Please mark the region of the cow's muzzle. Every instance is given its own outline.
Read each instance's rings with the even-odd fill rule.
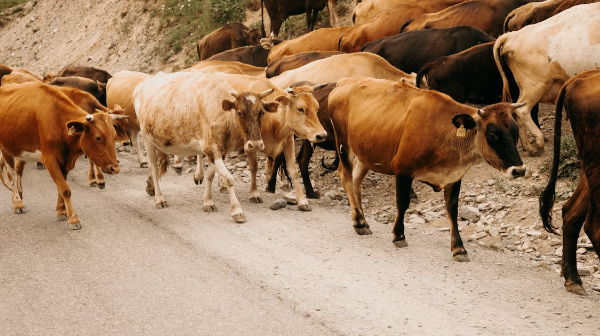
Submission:
[[[327,137],[327,132],[323,131],[324,132],[319,132],[314,135],[312,140],[311,138],[310,140],[312,142],[317,143],[325,141]]]
[[[264,149],[264,144],[262,140],[248,140],[245,145],[244,148],[246,151],[251,152],[255,152],[260,151]]]
[[[102,169],[103,173],[108,174],[115,174],[119,173],[120,169],[120,165],[118,163],[115,165],[109,165],[103,168]]]
[[[520,166],[512,166],[507,169],[505,173],[506,176],[510,178],[513,178],[522,177],[525,175],[526,171],[526,166],[524,165]]]

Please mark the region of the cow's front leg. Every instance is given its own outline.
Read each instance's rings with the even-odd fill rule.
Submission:
[[[260,195],[258,190],[257,183],[258,161],[256,152],[247,152],[247,157],[250,168],[251,176],[250,192],[250,196],[249,201],[252,203],[263,203],[263,200]]]
[[[294,139],[293,135],[290,135],[287,139],[284,145],[283,150],[285,157],[289,175],[294,185],[296,194],[296,198],[298,202],[298,209],[302,211],[310,211],[312,210],[304,192],[300,184],[298,170],[295,160]]]
[[[147,152],[149,164],[149,178],[147,181],[147,186],[146,190],[149,195],[154,195],[155,199],[155,207],[158,209],[166,208],[168,205],[163,195],[158,182],[158,159],[156,149],[153,143],[144,136],[142,136]],[[152,182],[150,186],[150,181]]]
[[[410,205],[412,188],[412,179],[399,176],[396,176],[396,198],[397,212],[393,232],[393,243],[396,247],[401,248],[408,246],[405,235],[404,219],[405,213],[409,206]]]
[[[234,181],[233,177],[226,167],[221,156],[219,155],[211,155],[207,153],[207,156],[214,165],[219,175],[224,187],[226,187],[228,191],[230,196],[231,208],[231,215],[234,221],[238,223],[246,222],[246,219],[240,203],[239,202],[235,194],[234,187]]]
[[[62,173],[62,170],[57,162],[53,161],[43,161],[44,165],[57,186],[58,192],[58,197],[56,209],[57,213],[57,219],[61,221],[66,219],[68,222],[68,228],[74,230],[82,228],[78,216],[73,207],[71,201],[71,189],[66,180],[67,175]]]
[[[12,197],[14,213],[21,214],[25,212],[24,207],[22,200],[22,193],[19,192],[19,177],[15,168],[15,159],[12,157],[5,154],[0,158],[2,160],[3,170],[6,169],[7,178],[10,182],[10,186],[9,189],[11,189],[13,193]]]
[[[458,214],[458,203],[461,184],[461,180],[460,180],[452,184],[447,185],[444,189],[444,196],[447,215],[450,223],[451,237],[451,248],[454,260],[461,262],[466,262],[470,261],[466,250],[464,247],[458,228],[457,220]]]
[[[197,154],[197,166],[194,175],[194,181],[196,185],[200,185],[203,182],[204,178],[204,168],[202,160],[203,160],[203,154],[199,154],[198,156]]]
[[[565,289],[574,293],[581,295],[587,295],[577,270],[577,242],[582,227],[586,221],[585,231],[598,253],[598,241],[594,234],[598,233],[589,232],[590,228],[590,220],[592,216],[589,216],[587,221],[589,202],[590,197],[586,177],[582,170],[579,184],[573,194],[566,203],[562,206],[563,228],[563,245],[562,268],[562,274],[565,279]]]
[[[131,136],[131,140],[133,144],[133,146],[136,151],[138,162],[141,168],[148,168],[148,164],[146,159],[143,154],[140,145],[139,136],[140,132],[138,131],[130,130]]]
[[[206,212],[216,212],[218,211],[213,201],[212,196],[212,186],[215,175],[215,167],[213,163],[209,160],[206,173],[206,178],[205,189],[204,194],[202,199],[203,201],[203,210]]]

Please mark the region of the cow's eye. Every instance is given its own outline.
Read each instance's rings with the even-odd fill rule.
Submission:
[[[94,137],[95,141],[100,142],[102,141],[102,137],[98,135]]]
[[[301,113],[305,113],[305,109],[302,107],[298,107],[297,110]]]
[[[488,133],[487,137],[489,141],[492,141],[493,142],[498,140],[498,137],[493,133]]]

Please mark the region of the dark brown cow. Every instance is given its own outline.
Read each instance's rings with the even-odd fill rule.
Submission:
[[[401,32],[423,29],[438,28],[445,28],[463,25],[467,25],[476,27],[482,30],[491,36],[496,38],[503,33],[504,20],[510,12],[519,7],[530,2],[537,2],[542,0],[471,0],[445,9],[435,13],[429,13],[421,15],[412,20],[407,21],[403,26]]]
[[[52,85],[66,87],[76,88],[84,91],[89,93],[93,96],[104,106],[106,106],[106,84],[100,82],[96,80],[92,80],[88,78],[80,77],[57,77],[48,84]]]
[[[400,4],[382,13],[370,21],[363,24],[357,25],[342,33],[339,43],[339,50],[346,52],[358,52],[368,42],[381,38],[398,34],[401,28],[405,22],[416,17],[421,14],[435,12],[464,1],[466,0],[420,0],[412,2]]]
[[[277,76],[286,71],[298,68],[304,65],[312,62],[318,60],[344,53],[337,51],[329,51],[325,52],[310,52],[295,54],[297,55],[284,56],[274,60],[275,61],[270,62],[265,71],[266,73],[266,77],[269,78]]]
[[[579,74],[568,80],[561,89],[557,99],[556,108],[553,164],[548,185],[540,196],[540,213],[545,229],[550,232],[555,232],[551,222],[551,212],[553,207],[560,154],[562,113],[563,105],[569,119],[578,150],[581,163],[581,177],[578,185],[572,196],[562,207],[563,227],[563,243],[562,274],[565,279],[565,289],[581,295],[586,294],[577,270],[577,243],[582,226],[593,245],[596,254],[600,257],[600,157],[598,153],[598,145],[600,141],[600,70],[590,70]]]
[[[66,181],[67,173],[73,169],[77,158],[84,153],[106,173],[114,174],[119,172],[120,168],[117,160],[114,142],[116,135],[110,114],[104,113],[88,114],[76,105],[56,88],[39,82],[32,82],[0,87],[0,124],[11,126],[0,128],[0,148],[2,155],[0,162],[0,179],[13,193],[13,204],[15,213],[24,213],[24,206],[22,200],[22,177],[25,161],[42,161],[58,187],[58,196],[56,208],[58,220],[68,220],[69,229],[81,229],[80,221],[71,203],[71,190]]]
[[[457,225],[458,203],[461,181],[471,166],[483,160],[510,178],[523,176],[526,170],[517,151],[518,127],[512,115],[516,106],[506,103],[491,105],[479,110],[456,102],[446,95],[430,90],[421,90],[403,82],[366,78],[349,78],[338,81],[336,88],[330,93],[328,106],[336,138],[336,148],[340,160],[338,171],[351,206],[355,231],[360,235],[372,234],[365,219],[361,202],[361,184],[369,170],[396,176],[396,193],[397,215],[393,231],[394,235],[393,242],[396,247],[407,247],[404,232],[404,215],[409,205],[412,180],[424,181],[438,191],[443,189],[447,215],[450,221],[452,253],[456,261],[469,261],[467,252],[463,245]]]
[[[260,29],[251,29],[239,22],[235,22],[219,28],[204,37],[197,42],[196,47],[200,61],[204,60],[212,56],[224,51],[240,47],[260,44]]]
[[[496,40],[479,29],[469,26],[459,26],[442,29],[429,29],[403,33],[389,37],[384,38],[365,44],[361,51],[374,53],[386,59],[390,64],[407,73],[418,72],[424,64],[435,60],[440,57],[457,53],[478,44],[495,41]]]
[[[107,84],[112,75],[107,72],[107,71],[87,66],[67,66],[60,71],[56,76],[59,77],[74,77],[72,76],[88,78],[99,82],[105,84]]]
[[[262,7],[266,8],[271,23],[270,31],[276,36],[278,36],[281,26],[286,19],[290,16],[306,13],[307,31],[312,31],[316,22],[318,12],[328,5],[328,0],[308,0],[304,1],[292,0],[261,0],[261,23],[262,35],[266,36],[262,23],[264,20],[264,15]]]
[[[543,21],[575,5],[593,3],[598,2],[598,0],[549,0],[541,2],[527,4],[516,9],[509,13],[504,22],[504,32],[515,31],[519,30],[525,26]]]

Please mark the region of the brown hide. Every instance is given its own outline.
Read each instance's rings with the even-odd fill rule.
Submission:
[[[201,61],[206,59],[221,52],[232,49],[244,46],[256,45],[260,43],[260,31],[257,29],[250,29],[242,23],[238,22],[235,22],[219,28],[199,40],[196,46],[199,58]]]
[[[321,28],[303,35],[297,38],[290,40],[286,40],[275,46],[270,51],[267,60],[268,64],[277,58],[288,55],[293,55],[304,52],[331,51],[338,51],[338,44],[341,34],[352,27],[346,26],[342,27],[330,28]]]

